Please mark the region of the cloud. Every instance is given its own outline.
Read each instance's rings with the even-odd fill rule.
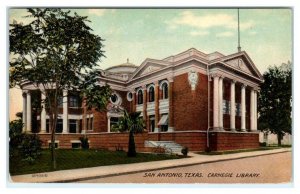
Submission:
[[[216,36],[217,37],[229,37],[234,36],[234,33],[230,31],[226,31],[226,32],[217,33]]]
[[[178,26],[187,26],[200,29],[207,29],[215,27],[222,27],[230,29],[236,29],[237,27],[237,18],[232,15],[220,13],[219,14],[215,14],[197,15],[190,11],[184,11],[179,14],[179,16],[173,19],[165,22],[169,25],[170,28],[174,28]],[[249,29],[255,25],[254,21],[250,20],[250,21],[241,22],[240,25],[240,29],[243,30]]]
[[[204,36],[209,34],[209,32],[207,31],[192,31],[191,30],[190,35],[195,36]]]

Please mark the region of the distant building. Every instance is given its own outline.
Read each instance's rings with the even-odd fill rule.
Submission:
[[[171,141],[190,148],[190,150],[203,150],[208,146],[213,150],[221,150],[238,149],[258,147],[259,143],[259,134],[257,130],[257,93],[263,78],[246,52],[244,51],[225,56],[218,52],[207,54],[192,48],[181,53],[161,60],[147,58],[139,67],[129,62],[102,70],[99,79],[99,84],[108,84],[113,90],[106,112],[88,111],[84,105],[84,100],[80,98],[78,94],[64,91],[65,97],[60,99],[61,105],[57,126],[57,142],[59,147],[71,148],[72,144],[78,143],[78,139],[85,133],[88,137],[92,148],[106,148],[113,149],[117,146],[127,147],[128,133],[121,133],[114,131],[113,125],[117,123],[119,118],[123,116],[123,112],[125,108],[128,112],[141,111],[146,125],[145,133],[136,136],[137,149],[146,151],[148,143],[159,141]],[[50,141],[49,120],[43,104],[41,111],[32,116],[32,98],[45,98],[29,83],[22,85],[23,95],[23,111],[25,127],[24,131],[39,133],[46,147]]]

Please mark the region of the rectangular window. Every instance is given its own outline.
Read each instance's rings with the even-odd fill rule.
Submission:
[[[150,117],[149,115],[150,126],[149,130],[150,128],[150,132],[154,132],[155,128],[155,117],[156,116],[152,115]]]
[[[110,129],[114,128],[113,127],[113,125],[117,125],[119,121],[119,118],[117,117],[111,117],[110,120]]]
[[[85,127],[86,125],[86,130],[89,130],[88,126],[89,128],[89,118],[86,118],[86,123]]]
[[[230,114],[230,102],[225,100],[223,100],[223,114]]]
[[[161,118],[158,124],[159,125],[161,126],[161,131],[164,132],[168,131],[168,114],[163,114],[162,113]]]
[[[61,119],[57,119],[56,129],[56,133],[62,133],[63,129],[63,120]]]
[[[236,103],[236,116],[241,116],[241,104],[240,103]]]
[[[58,100],[57,104],[58,102],[58,107],[61,107],[59,108],[63,107],[63,97],[61,95],[59,98],[58,96]]]
[[[77,123],[77,121],[73,119],[70,119],[69,122],[69,132],[72,133],[76,133]]]
[[[69,107],[79,108],[77,107],[79,107],[78,98],[77,96],[70,96],[69,99]]]
[[[93,117],[91,117],[90,120],[90,126],[89,130],[93,130]]]

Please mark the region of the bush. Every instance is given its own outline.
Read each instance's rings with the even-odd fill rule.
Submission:
[[[88,138],[86,137],[81,137],[79,138],[81,142],[81,145],[82,149],[89,149],[89,147]]]
[[[21,141],[19,148],[20,153],[23,159],[24,160],[30,162],[28,163],[33,163],[38,156],[41,155],[41,148],[42,142],[36,134],[22,134]]]
[[[267,143],[265,142],[261,142],[259,143],[261,147],[266,147],[267,145]]]
[[[188,147],[184,147],[183,149],[182,147],[181,153],[185,156],[189,155],[188,154],[188,150],[189,152]]]

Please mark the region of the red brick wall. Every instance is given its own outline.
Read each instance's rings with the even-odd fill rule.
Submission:
[[[188,73],[174,77],[173,97],[174,111],[174,126],[176,131],[195,130],[207,130],[207,104],[208,100],[207,93],[207,76],[199,73],[199,78],[197,86],[195,91],[192,91],[188,81]]]
[[[156,133],[148,134],[149,138],[149,140],[156,141],[173,141],[183,146],[184,146],[188,147],[190,151],[204,151],[206,147],[206,133],[202,132],[187,132],[181,133],[176,132],[174,133]]]
[[[89,144],[91,149],[103,149],[101,148],[108,149],[114,151],[116,150],[116,147],[120,147],[124,150],[127,151],[128,147],[129,133],[102,133],[98,134],[87,134],[87,138],[89,139],[90,144]],[[59,148],[65,149],[69,149],[73,147],[72,146],[71,140],[79,140],[79,138],[85,136],[82,134],[56,134],[56,138],[59,142]],[[144,146],[145,139],[146,141],[149,134],[145,133],[140,133],[142,134],[135,134],[135,142],[137,151],[143,151],[147,150]],[[48,140],[51,140],[51,135],[49,134],[40,134],[39,136],[43,143],[42,142],[42,147],[44,148],[48,148]]]
[[[125,108],[129,113],[130,111],[130,103],[127,99],[127,92],[125,91],[116,91],[121,97],[122,98],[122,102],[121,106]]]
[[[94,124],[94,131],[92,132],[107,132],[107,112],[105,111],[101,111],[101,112],[93,110],[94,122],[93,120]]]
[[[257,133],[225,133],[219,132],[221,133],[212,132],[214,133],[210,133],[210,145],[212,150],[214,151],[233,150],[237,149],[241,149],[258,148],[259,146],[259,134]]]
[[[159,141],[173,141],[183,146],[188,147],[190,151],[204,151],[206,147],[206,132],[190,132],[158,133],[149,133],[145,132],[140,134],[135,134],[135,138],[136,148],[139,152],[145,151],[149,151],[149,149],[145,148],[144,144],[146,140]],[[252,133],[233,133],[211,132],[209,141],[212,151],[232,150],[237,149],[255,148],[259,147],[259,135]],[[120,147],[126,151],[128,146],[129,134],[127,133],[102,133],[98,134],[86,134],[90,142],[90,148],[94,149],[98,149],[103,148],[111,150],[116,150],[116,147]],[[56,134],[56,138],[59,142],[59,148],[72,148],[71,140],[79,140],[79,138],[85,136],[82,134]],[[43,142],[42,147],[47,148],[48,146],[48,140],[51,140],[51,134],[38,134]]]

